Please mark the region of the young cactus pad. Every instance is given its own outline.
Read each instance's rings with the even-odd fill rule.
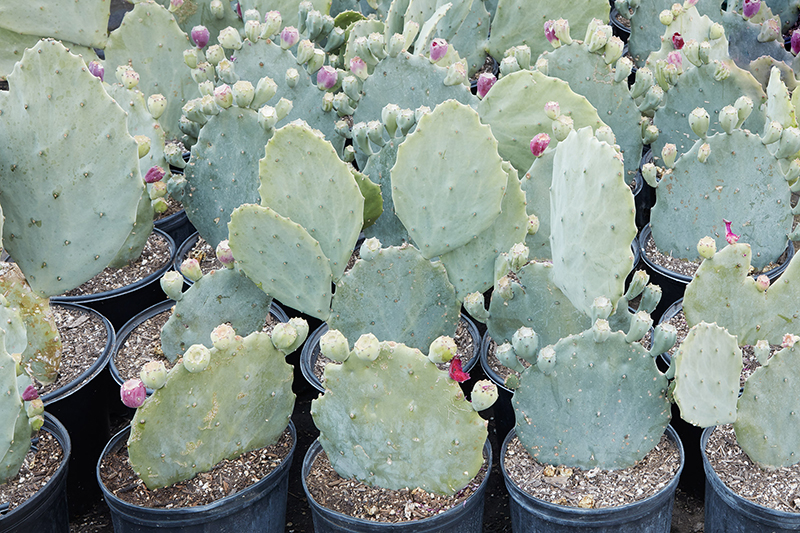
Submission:
[[[80,285],[105,268],[115,256],[133,228],[137,206],[143,194],[144,184],[138,167],[138,145],[127,131],[125,113],[104,91],[101,81],[90,74],[83,60],[67,51],[61,43],[45,39],[26,52],[9,77],[11,91],[0,93],[0,109],[5,127],[0,129],[0,190],[5,221],[3,243],[24,274],[34,291],[45,296],[57,295]]]
[[[396,490],[415,487],[442,494],[453,494],[465,486],[479,471],[483,463],[482,449],[487,436],[486,424],[465,398],[457,382],[451,379],[446,372],[438,369],[422,352],[394,342],[381,342],[377,359],[369,362],[352,353],[343,364],[328,364],[324,372],[325,394],[312,401],[311,414],[320,432],[319,440],[336,471],[344,478],[355,478],[368,484]]]
[[[631,466],[641,459],[658,443],[670,420],[670,404],[666,397],[667,378],[658,371],[654,358],[638,342],[628,343],[622,331],[611,332],[603,342],[596,342],[591,329],[560,340],[552,347],[555,352],[555,366],[546,374],[534,365],[523,373],[512,400],[515,409],[517,436],[531,455],[543,463],[584,468],[622,469]]]
[[[235,458],[243,453],[275,443],[286,428],[294,405],[295,397],[292,391],[292,368],[284,359],[284,354],[273,346],[269,333],[255,332],[244,338],[237,336],[229,345],[212,348],[210,362],[204,370],[192,373],[182,363],[172,368],[163,387],[155,391],[136,412],[132,421],[128,447],[131,465],[149,489],[168,486],[209,470],[221,460]]]

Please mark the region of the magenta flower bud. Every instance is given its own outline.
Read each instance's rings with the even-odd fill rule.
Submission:
[[[297,29],[291,26],[287,26],[283,28],[280,34],[281,42],[281,46],[284,50],[290,48],[296,44],[299,40],[299,33]]]
[[[431,42],[430,47],[430,60],[435,63],[443,58],[447,52],[448,48],[448,44],[445,40],[440,38],[436,38]]]
[[[28,385],[22,394],[22,401],[31,401],[35,399],[39,398],[38,390],[32,385]]]
[[[489,91],[493,86],[496,83],[497,79],[495,75],[491,73],[481,73],[477,81],[477,94],[479,98],[484,98]]]
[[[672,41],[673,47],[677,50],[681,50],[683,47],[685,43],[683,38],[680,34],[680,33],[675,32],[672,36]]]
[[[100,62],[96,61],[91,61],[88,65],[88,69],[91,74],[98,78],[102,81],[104,80],[104,67]]]
[[[793,54],[797,55],[800,51],[800,30],[795,30],[791,36],[791,50]]]
[[[677,51],[673,51],[668,54],[667,61],[668,64],[673,65],[679,70],[677,71],[682,71],[682,57],[681,53]]]
[[[463,371],[461,361],[459,358],[453,358],[450,363],[449,370],[449,377],[455,381],[460,382],[466,381],[470,378],[469,374]]]
[[[761,0],[744,0],[743,15],[745,19],[749,19],[756,15],[760,9],[761,4]]]
[[[762,274],[762,275],[758,276],[756,280],[756,285],[757,289],[761,292],[765,292],[769,288],[770,284],[770,280],[768,276]]]
[[[139,379],[128,379],[121,387],[120,392],[121,400],[127,407],[134,408],[138,408],[143,404],[146,397],[146,388],[143,382]]]
[[[146,183],[150,184],[161,181],[165,175],[164,169],[158,166],[152,166],[147,172],[144,178]]]
[[[732,222],[725,219],[722,219],[726,227],[726,241],[730,244],[734,244],[739,240],[739,235],[732,233],[731,226]]]
[[[554,44],[560,44],[559,40],[555,33],[554,24],[555,26],[555,20],[549,20],[544,23],[544,27],[545,35],[549,43]]]
[[[229,268],[233,268],[234,264],[234,257],[229,245],[229,241],[225,239],[218,244],[215,250],[216,257],[225,267]]]
[[[549,145],[551,140],[549,135],[545,133],[539,133],[533,137],[530,146],[531,151],[535,157],[541,156],[545,150]]]
[[[350,71],[355,75],[362,80],[365,80],[368,76],[368,67],[366,63],[358,56],[354,56],[350,61]]]
[[[210,32],[205,26],[199,25],[192,28],[191,33],[191,37],[197,47],[197,48],[201,49],[205,48],[208,42],[210,37]]]
[[[317,72],[317,85],[320,90],[328,90],[335,86],[338,80],[338,74],[335,68],[327,65],[322,67]]]

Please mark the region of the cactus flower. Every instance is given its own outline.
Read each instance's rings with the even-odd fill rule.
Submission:
[[[225,239],[218,244],[215,250],[216,258],[227,268],[233,268],[234,263],[234,259],[233,254],[229,245],[228,239]]]
[[[146,388],[143,382],[139,379],[128,379],[121,387],[120,392],[121,400],[127,407],[134,408],[138,408],[143,404],[146,397]]]
[[[193,258],[190,258],[183,261],[180,267],[181,273],[188,278],[193,281],[197,281],[203,276],[198,260]]]
[[[731,226],[732,222],[725,219],[722,219],[726,227],[726,241],[730,244],[734,244],[739,240],[739,235],[732,233]]]
[[[88,65],[88,69],[90,73],[94,76],[98,78],[102,81],[104,80],[104,68],[102,64],[97,61],[91,61]]]
[[[430,58],[431,62],[435,63],[441,60],[446,54],[448,50],[448,44],[445,40],[440,38],[436,38],[431,42],[430,47]]]
[[[677,69],[679,73],[683,71],[682,58],[682,54],[677,51],[673,51],[668,54],[667,61],[668,65],[673,65]]]
[[[549,135],[545,133],[539,133],[533,137],[530,143],[530,147],[532,154],[536,157],[540,157],[544,152],[549,145],[551,140]]]
[[[757,289],[761,292],[765,292],[769,288],[770,284],[770,280],[768,276],[762,274],[762,275],[758,276],[756,280],[756,285]]]
[[[481,73],[478,78],[477,83],[477,94],[479,98],[484,98],[489,91],[494,85],[496,83],[497,79],[495,75],[491,73]]]
[[[328,65],[321,67],[317,72],[317,87],[321,90],[328,90],[334,87],[338,80],[338,74],[335,68]]]
[[[555,33],[554,24],[555,26],[555,20],[549,20],[544,23],[544,28],[545,36],[549,43],[556,47],[560,46],[560,42],[558,38]]]
[[[368,76],[368,67],[366,63],[358,56],[354,56],[350,61],[350,71],[355,75],[362,80],[365,80]]]
[[[799,336],[788,333],[784,335],[781,345],[784,348],[791,348],[800,338]]]
[[[22,401],[31,401],[35,399],[40,398],[38,392],[33,385],[28,385],[22,394]]]
[[[460,383],[466,381],[470,378],[469,374],[463,371],[462,366],[461,360],[458,358],[453,358],[450,363],[448,373],[450,378]]]
[[[796,30],[792,33],[790,44],[791,48],[791,52],[796,55],[800,52],[800,30]]]
[[[164,169],[159,166],[153,166],[146,172],[144,179],[147,184],[154,183],[162,180],[165,175]]]
[[[299,40],[299,31],[295,27],[287,26],[283,28],[280,34],[281,42],[281,48],[286,49],[290,48],[296,44]]]
[[[756,15],[759,11],[761,6],[761,0],[744,0],[743,11],[743,16],[745,19],[749,19]]]
[[[201,49],[205,48],[208,43],[210,36],[210,32],[205,26],[199,25],[193,27],[191,31],[191,37],[197,48]]]
[[[167,377],[167,371],[163,362],[159,361],[149,361],[143,365],[140,373],[140,377],[145,386],[151,389],[156,390],[162,388],[165,384]]]
[[[672,40],[673,47],[677,50],[681,50],[683,47],[685,43],[683,38],[680,33],[676,32],[672,35],[671,41]]]

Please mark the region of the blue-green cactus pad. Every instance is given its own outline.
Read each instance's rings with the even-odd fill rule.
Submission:
[[[277,130],[266,146],[264,157],[259,160],[259,168],[261,205],[266,206],[299,224],[315,239],[330,262],[330,268],[334,281],[341,277],[351,256],[363,224],[364,199],[349,166],[340,159],[332,145],[304,123],[291,123]]]
[[[39,40],[39,36],[23,35],[10,30],[0,28],[0,78],[6,78],[12,71],[16,62],[20,60],[25,49],[34,47]]]
[[[477,113],[469,107],[452,100],[438,105],[433,111],[422,116],[415,129],[398,148],[397,159],[391,171],[393,200],[396,213],[425,258],[433,258],[465,244],[490,227],[501,211],[501,204],[508,179],[497,151],[497,144],[489,127],[481,124]]]
[[[186,34],[190,34],[192,28],[198,25],[203,25],[209,30],[210,36],[209,44],[214,44],[219,33],[223,29],[230,26],[239,27],[242,23],[235,10],[235,4],[228,2],[222,2],[223,17],[219,19],[211,12],[210,5],[212,0],[184,0],[183,4],[175,10],[172,14],[179,26]],[[157,0],[157,2],[166,8],[170,8],[171,0]]]
[[[106,44],[111,2],[106,0],[86,0],[79,2],[71,0],[32,0],[21,3],[9,1],[0,3],[0,27],[22,34],[47,37],[78,44],[88,47],[103,48]]]
[[[539,230],[533,235],[528,234],[525,238],[525,244],[529,247],[531,259],[548,260],[553,256],[550,249],[550,187],[552,183],[553,165],[555,149],[548,149],[540,157],[536,158],[530,168],[521,179],[521,186],[526,195],[526,210],[528,215],[536,215],[539,221]]]
[[[337,284],[332,305],[332,312],[328,322],[331,329],[338,329],[346,336],[352,345],[363,333],[372,333],[380,340],[393,340],[426,351],[433,340],[442,335],[454,336],[460,317],[460,306],[443,264],[425,259],[413,246],[383,248],[372,260],[358,260]]]
[[[0,483],[6,483],[15,477],[21,467],[30,448],[30,440],[33,432],[21,396],[26,386],[32,384],[30,379],[25,373],[17,377],[16,368],[16,363],[4,346],[4,334],[0,331]]]
[[[484,461],[482,450],[487,435],[486,424],[465,399],[457,383],[432,363],[421,352],[393,342],[382,343],[381,352],[377,359],[368,363],[352,354],[343,364],[329,364],[324,371],[325,394],[312,401],[311,411],[315,424],[320,430],[320,442],[336,471],[344,478],[355,478],[367,484],[396,490],[419,487],[427,491],[444,494],[453,494],[465,486],[479,471]]]
[[[547,376],[534,365],[524,372],[512,399],[516,417],[516,432],[520,441],[534,458],[543,463],[589,469],[597,467],[612,470],[630,467],[643,458],[659,441],[670,421],[670,404],[666,397],[667,379],[656,367],[655,359],[637,343],[627,343],[623,331],[612,332],[604,342],[595,342],[591,330],[562,339],[555,346],[555,366]]]
[[[0,93],[0,109],[5,127],[0,129],[0,190],[2,197],[4,245],[21,269],[33,289],[41,295],[55,295],[73,289],[103,270],[114,257],[132,229],[144,185],[139,169],[137,143],[127,132],[124,112],[106,93],[100,80],[91,75],[82,59],[70,53],[58,42],[47,40],[28,50],[9,77],[10,91]]]
[[[212,347],[210,334],[220,324],[229,323],[238,334],[246,335],[263,328],[272,300],[241,272],[234,269],[221,269],[205,275],[184,292],[180,301],[176,302],[173,312],[161,330],[161,344],[164,355],[172,362],[194,344],[202,344],[209,348]]]
[[[714,236],[719,250],[726,244],[723,219],[733,220],[733,232],[739,234],[741,241],[749,243],[753,249],[752,264],[757,270],[778,259],[785,249],[788,241],[787,234],[792,231],[791,196],[779,164],[757,135],[738,129],[729,134],[721,133],[704,140],[712,147],[706,163],[698,162],[697,153],[703,142],[699,141],[675,163],[675,168],[663,177],[656,190],[657,201],[651,211],[651,228],[654,241],[660,251],[680,258],[697,259],[697,242],[705,236]]]
[[[229,225],[229,243],[239,268],[264,292],[288,306],[323,320],[327,319],[330,312],[332,278],[330,262],[321,249],[319,244],[303,227],[269,208],[250,204],[246,204],[233,211]]]
[[[299,5],[302,0],[244,0],[240,3],[243,14],[246,10],[253,9],[258,10],[263,16],[269,11],[274,10],[279,11],[282,16],[284,26],[291,25],[296,27],[297,16]],[[319,11],[324,14],[328,14],[331,7],[331,0],[309,0],[312,5],[312,9]]]
[[[367,238],[375,237],[379,239],[384,246],[398,246],[411,241],[406,229],[395,213],[391,190],[391,169],[396,161],[398,144],[404,139],[393,139],[386,142],[379,152],[370,156],[364,169],[364,173],[368,175],[372,181],[379,184],[382,192],[383,206],[381,215],[374,224],[364,229],[364,233]]]

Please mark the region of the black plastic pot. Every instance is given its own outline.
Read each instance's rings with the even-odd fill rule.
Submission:
[[[81,514],[92,506],[100,495],[94,479],[93,466],[111,434],[109,405],[106,400],[108,392],[108,382],[103,378],[105,369],[111,355],[115,340],[115,332],[109,321],[95,310],[79,305],[53,301],[53,305],[82,310],[93,313],[102,319],[107,333],[107,344],[92,366],[70,383],[41,397],[46,411],[58,419],[70,434],[73,449],[69,463],[68,489],[70,494],[70,512],[72,516]]]
[[[39,533],[69,533],[70,529],[67,499],[67,481],[68,467],[71,451],[71,442],[66,428],[54,417],[49,413],[45,413],[45,419],[42,430],[51,434],[56,438],[64,453],[64,459],[47,484],[34,494],[28,500],[11,511],[0,515],[0,532],[5,533],[35,531]],[[37,443],[35,437],[31,444]]]
[[[692,278],[671,270],[650,260],[646,253],[647,242],[651,237],[651,230],[649,224],[640,231],[638,242],[644,267],[650,276],[650,281],[660,286],[662,290],[662,296],[661,301],[653,314],[654,317],[660,317],[671,303],[683,298],[686,287]],[[785,271],[794,254],[794,248],[789,241],[786,250],[786,259],[784,263],[764,273],[773,282]]]
[[[167,533],[196,533],[204,532],[227,533],[284,533],[289,471],[297,441],[295,426],[289,422],[292,439],[292,449],[281,465],[263,479],[244,490],[206,505],[171,509],[139,507],[121,500],[105,488],[100,477],[100,464],[104,456],[125,446],[130,428],[123,429],[109,441],[96,465],[96,482],[101,488],[105,500],[110,510],[115,533],[142,533],[152,531]]]
[[[610,13],[610,24],[612,28],[613,35],[619,37],[623,42],[627,43],[631,33],[630,27],[623,24],[616,18],[619,13],[616,7],[612,6]]]
[[[324,387],[313,371],[316,362],[320,352],[319,343],[321,338],[329,329],[327,323],[323,323],[309,336],[304,345],[300,357],[300,367],[303,375],[307,382],[319,391],[324,392]],[[459,318],[465,323],[472,340],[474,349],[472,358],[462,367],[465,372],[469,372],[474,368],[478,361],[479,357],[479,353],[478,349],[481,339],[476,326],[473,321],[463,315]]]
[[[156,272],[130,285],[101,293],[76,296],[55,297],[51,298],[51,302],[80,304],[96,310],[108,319],[115,328],[119,329],[132,317],[142,310],[164,299],[164,295],[159,282],[164,273],[172,267],[176,248],[173,239],[162,230],[154,229],[154,232],[158,233],[168,241],[172,258]]]
[[[639,167],[636,174],[636,188],[634,191],[635,217],[636,227],[640,230],[650,223],[650,212],[656,200],[655,189],[645,182],[641,172],[642,165],[653,162],[653,155],[652,150],[648,149],[644,152]]]
[[[500,72],[499,62],[492,56],[487,56],[492,62],[492,74],[496,77],[498,77]],[[472,94],[477,94],[477,79],[470,79],[470,87]]]
[[[181,210],[155,222],[155,228],[160,230],[169,235],[178,246],[196,231],[193,225],[186,214],[185,210]]]
[[[322,450],[319,440],[315,440],[308,449],[303,462],[302,471],[302,481],[307,500],[311,508],[315,533],[481,533],[483,516],[485,490],[491,473],[492,455],[491,447],[488,439],[483,446],[487,467],[486,475],[476,491],[461,504],[442,513],[425,519],[394,523],[389,523],[365,520],[342,514],[324,507],[314,500],[308,489],[306,479],[315,458]]]
[[[510,479],[505,468],[504,458],[508,444],[516,436],[515,431],[510,432],[504,442],[499,460],[506,486],[509,492],[512,528],[515,533],[575,533],[579,532],[606,533],[664,533],[670,531],[675,493],[684,463],[684,449],[678,436],[669,425],[665,433],[679,448],[681,465],[674,478],[659,492],[647,499],[617,507],[590,509],[562,506],[534,498],[523,490]]]
[[[736,494],[725,485],[716,473],[710,463],[705,451],[708,440],[715,427],[709,427],[703,431],[700,446],[706,478],[705,503],[705,521],[704,532],[709,533],[744,533],[757,532],[784,533],[800,531],[800,513],[792,513],[779,511],[756,504]]]
[[[491,336],[486,332],[481,340],[479,356],[480,364],[483,371],[486,375],[498,387],[498,399],[491,407],[484,412],[490,420],[494,420],[494,427],[499,443],[515,426],[515,412],[512,404],[513,390],[509,389],[504,386],[504,379],[491,368],[488,362],[488,348],[492,341]]]

